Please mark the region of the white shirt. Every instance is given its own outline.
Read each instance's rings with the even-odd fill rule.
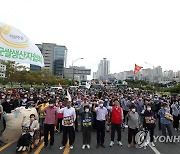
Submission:
[[[57,113],[63,113],[63,118],[62,125],[65,126],[73,126],[74,122],[76,119],[76,113],[74,108],[72,107],[68,108],[67,107],[60,109],[61,108],[57,108]]]
[[[107,109],[105,107],[101,108],[100,107],[96,107],[95,110],[97,115],[96,119],[100,121],[105,120],[106,120],[106,116],[108,113]]]
[[[39,124],[37,120],[34,120],[31,125],[31,127],[30,124],[31,122],[32,121],[28,120],[27,121],[22,123],[22,126],[27,127],[29,127],[30,126],[30,130],[31,129],[35,130],[33,132],[29,132],[31,136],[33,136],[36,129],[37,131],[39,128]],[[21,134],[23,135],[26,133]]]

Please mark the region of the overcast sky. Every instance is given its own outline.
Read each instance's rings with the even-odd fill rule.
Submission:
[[[110,59],[110,69],[111,73],[119,72],[127,70],[133,70],[135,63],[146,68],[151,67],[143,62],[151,63],[155,66],[161,65],[164,70],[170,70],[171,69],[175,71],[180,70],[180,0],[175,0],[171,1],[163,0],[3,0],[0,5],[1,5],[0,21],[13,26],[19,29],[30,38],[31,41],[35,43],[55,43],[59,45],[65,45],[68,49],[68,66],[71,65],[72,61],[83,56],[84,60],[77,61],[74,65],[85,66],[92,69],[92,72],[96,71],[100,60],[104,58]]]

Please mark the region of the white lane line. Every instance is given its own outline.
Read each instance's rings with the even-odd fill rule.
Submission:
[[[157,147],[153,147],[153,146],[149,144],[149,146],[155,153],[156,154],[163,154],[159,152],[156,148]]]

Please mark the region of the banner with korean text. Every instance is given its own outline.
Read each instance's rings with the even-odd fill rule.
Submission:
[[[3,60],[8,60],[17,62],[22,63],[26,63],[36,65],[42,67],[44,67],[44,60],[43,56],[37,46],[30,41],[22,32],[15,28],[6,24],[0,22],[0,59]]]

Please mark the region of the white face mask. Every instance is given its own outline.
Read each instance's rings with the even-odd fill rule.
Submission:
[[[55,105],[53,104],[49,104],[50,107],[53,107]]]
[[[135,112],[137,110],[133,109],[132,108],[132,112]]]
[[[29,119],[32,121],[34,121],[35,118],[33,117]]]
[[[100,106],[102,109],[103,105],[104,104],[99,104],[99,108]]]
[[[151,108],[147,108],[148,111],[151,111]]]
[[[85,109],[86,114],[88,111],[89,113],[89,109]]]
[[[7,101],[8,102],[10,102],[9,98]]]
[[[164,108],[166,111],[170,111],[170,109],[166,107]]]

